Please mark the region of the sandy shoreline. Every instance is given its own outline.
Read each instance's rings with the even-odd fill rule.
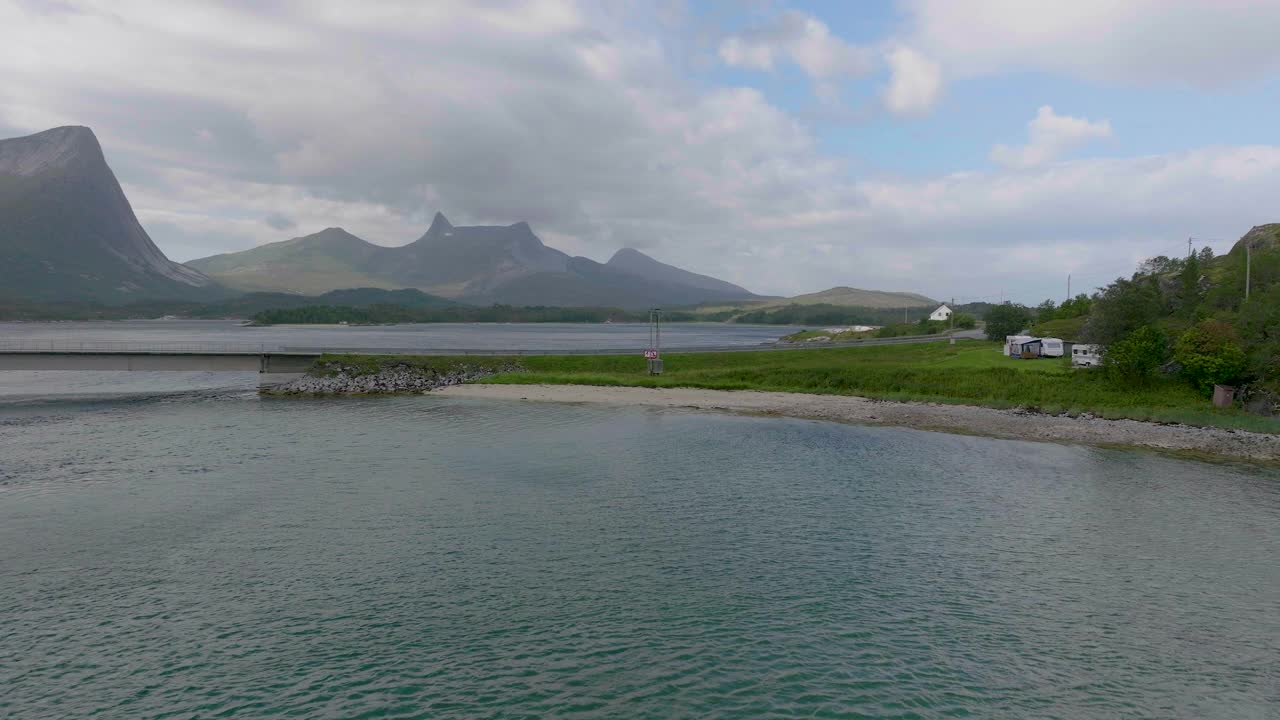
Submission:
[[[1189,452],[1256,461],[1280,461],[1280,436],[1231,430],[1084,417],[1053,416],[969,406],[877,401],[859,397],[747,391],[722,391],[687,388],[651,388],[550,385],[457,385],[432,392],[451,396],[539,402],[594,403],[679,408],[738,413],[776,415],[861,424],[888,425],[1002,438],[1109,446],[1130,446]]]

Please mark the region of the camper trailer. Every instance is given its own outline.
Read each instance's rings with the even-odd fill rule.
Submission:
[[[1009,357],[1025,359],[1054,358],[1064,357],[1070,351],[1072,344],[1057,338],[1040,338],[1032,336],[1017,335],[1013,336],[1007,336],[1004,353]]]
[[[1063,340],[1058,338],[1041,338],[1041,357],[1052,358],[1060,358],[1064,356],[1064,349],[1065,345]]]
[[[1071,348],[1071,359],[1073,367],[1096,367],[1101,365],[1102,357],[1101,359],[1102,346],[1091,344],[1074,344]]]
[[[1006,342],[1004,346],[1003,354],[1010,357],[1015,357],[1020,356],[1022,343],[1036,339],[1032,336],[1026,335],[1011,335],[1006,337]]]

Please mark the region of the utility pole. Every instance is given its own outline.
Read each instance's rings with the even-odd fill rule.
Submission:
[[[1190,258],[1192,254],[1192,239],[1190,236],[1187,241],[1188,247],[1188,252],[1187,257]]]
[[[1067,293],[1066,297],[1068,301],[1072,298],[1071,291],[1071,275],[1069,272],[1067,280]]]
[[[661,318],[662,312],[660,308],[652,308],[649,313],[650,321],[649,349],[645,353],[649,374],[654,375],[661,374],[663,369],[663,361],[661,357]]]
[[[1245,243],[1246,253],[1246,267],[1245,290],[1245,303],[1249,301],[1251,278],[1251,243]]]

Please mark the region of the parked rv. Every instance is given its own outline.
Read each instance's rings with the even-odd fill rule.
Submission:
[[[1102,359],[1101,355],[1102,351],[1102,346],[1094,344],[1074,344],[1071,349],[1071,359],[1073,367],[1097,367],[1101,365]]]
[[[1066,342],[1058,338],[1040,338],[1032,336],[1007,336],[1004,353],[1010,357],[1025,359],[1052,358],[1064,357],[1070,350],[1072,343]]]

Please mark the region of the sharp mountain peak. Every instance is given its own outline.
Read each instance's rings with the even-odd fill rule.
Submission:
[[[453,225],[449,221],[442,212],[437,211],[435,214],[426,234],[434,234],[453,229]]]
[[[207,296],[218,291],[210,278],[186,266],[171,261],[156,247],[137,219],[112,170],[93,131],[85,126],[63,126],[22,137],[0,140],[0,242],[0,292],[19,292],[25,297],[45,299],[89,298],[110,301],[160,297],[173,298]]]
[[[0,141],[0,174],[29,177],[60,169],[79,169],[99,165],[105,168],[105,157],[96,136],[90,128],[83,126],[64,126],[25,136]]]

